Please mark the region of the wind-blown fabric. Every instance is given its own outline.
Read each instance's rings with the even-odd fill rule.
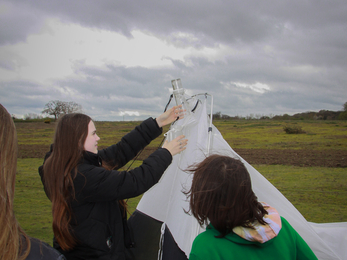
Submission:
[[[180,120],[175,123],[182,126],[182,132],[189,140],[186,150],[180,154],[174,156],[173,161],[162,177],[158,184],[145,193],[139,203],[136,212],[162,223],[170,233],[177,246],[185,255],[187,260],[189,255],[194,238],[204,230],[198,223],[194,217],[186,213],[189,209],[189,203],[182,191],[188,191],[191,185],[192,175],[184,171],[189,166],[204,159],[209,154],[220,154],[238,158],[244,163],[251,176],[253,190],[260,201],[264,201],[276,209],[280,215],[287,219],[288,221],[307,243],[319,259],[324,260],[340,260],[347,259],[347,222],[332,224],[316,224],[307,222],[297,209],[263,176],[235,152],[223,138],[217,128],[212,125],[212,132],[209,131],[209,117],[206,110],[206,99],[201,101],[196,109],[184,120]],[[158,247],[159,253],[158,259],[166,260],[175,258],[165,258],[165,242],[165,238]],[[153,232],[145,227],[137,226],[136,229],[142,229],[143,232]],[[211,135],[210,151],[207,151],[209,135]],[[163,228],[157,236],[163,238]],[[132,221],[136,223],[136,217]]]

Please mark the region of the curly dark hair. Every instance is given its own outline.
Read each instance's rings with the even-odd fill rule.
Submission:
[[[252,189],[251,180],[249,173],[243,163],[239,160],[228,156],[216,155],[210,155],[201,162],[188,168],[187,171],[194,174],[191,188],[188,192],[184,192],[190,200],[190,211],[197,220],[201,226],[211,223],[214,228],[220,232],[219,237],[223,237],[232,231],[233,228],[239,226],[253,228],[252,222],[257,221],[263,225],[268,224],[263,220],[263,216],[268,213],[258,200]]]

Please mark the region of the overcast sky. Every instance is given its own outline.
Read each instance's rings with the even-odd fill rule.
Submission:
[[[136,0],[126,1],[104,0],[54,0],[8,1],[0,0],[0,101],[10,113],[19,117],[29,113],[41,114],[45,104],[52,100],[73,101],[81,105],[84,112],[96,120],[132,120],[158,116],[163,111],[172,91],[171,80],[180,78],[188,96],[206,92],[214,96],[214,111],[232,116],[293,114],[300,112],[326,110],[340,111],[347,99],[347,0],[284,0],[280,1],[256,0],[229,1],[211,0],[154,0],[148,1]]]

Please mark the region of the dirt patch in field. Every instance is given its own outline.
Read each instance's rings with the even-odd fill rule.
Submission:
[[[347,151],[339,150],[320,150],[316,151],[310,150],[301,150],[287,149],[283,150],[279,149],[274,149],[270,150],[266,149],[235,149],[235,151],[250,164],[279,165],[288,165],[310,167],[310,166],[333,167],[347,167]]]
[[[306,150],[301,150],[287,149],[283,150],[279,149],[233,149],[237,153],[250,164],[279,165],[288,165],[310,167],[310,166],[333,167],[347,167],[347,151],[339,150],[322,150],[318,151]],[[153,152],[156,148],[147,148],[140,154],[139,159],[143,160]]]
[[[238,154],[250,164],[279,165],[288,165],[310,167],[310,166],[333,167],[347,167],[347,151],[341,150],[319,150],[315,151],[311,150],[277,149],[234,149]],[[18,154],[19,158],[43,158],[48,151],[49,147],[45,145],[19,145]],[[138,157],[139,160],[143,160],[149,156],[157,148],[151,147],[147,147]],[[101,149],[104,147],[98,147]]]

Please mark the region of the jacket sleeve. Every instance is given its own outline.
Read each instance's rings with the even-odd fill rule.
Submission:
[[[95,202],[125,199],[135,197],[142,194],[158,182],[167,167],[171,164],[172,158],[171,154],[166,148],[159,148],[143,161],[142,165],[130,171],[120,171],[112,170],[110,171],[100,167],[88,165],[89,169],[83,169],[83,175],[79,174],[74,181],[77,200],[84,200],[88,202]],[[85,167],[85,165],[81,165],[81,167]]]
[[[136,126],[134,130],[122,137],[121,141],[116,144],[109,147],[105,149],[99,151],[98,154],[108,165],[112,166],[116,166],[116,169],[120,168],[130,161],[132,159],[144,148],[153,140],[159,136],[162,132],[162,128],[159,127],[155,119],[149,118],[144,121],[138,126]]]

